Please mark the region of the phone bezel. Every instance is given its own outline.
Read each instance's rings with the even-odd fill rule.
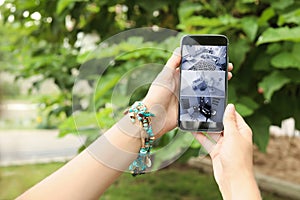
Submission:
[[[182,52],[183,45],[201,45],[222,46],[226,46],[226,61],[225,82],[225,95],[224,108],[227,104],[227,98],[228,94],[227,90],[228,86],[228,45],[229,43],[227,37],[223,35],[207,34],[205,35],[186,35],[181,38],[180,47],[181,54]],[[180,118],[180,111],[181,89],[181,74],[182,76],[181,61],[180,64],[180,69],[179,90],[178,112],[178,126],[181,130],[188,131],[192,131],[213,132],[220,132],[224,130],[223,122],[207,122],[185,121],[181,121]],[[184,123],[188,124],[185,126],[182,124]]]

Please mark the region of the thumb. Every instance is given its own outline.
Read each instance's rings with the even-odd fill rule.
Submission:
[[[179,65],[181,60],[180,48],[177,47],[173,52],[172,56],[169,59],[166,64],[166,67],[168,67],[172,69],[176,69]]]
[[[236,113],[235,108],[233,104],[228,104],[225,110],[223,119],[224,129],[224,136],[231,135],[235,133],[237,129],[237,124]]]

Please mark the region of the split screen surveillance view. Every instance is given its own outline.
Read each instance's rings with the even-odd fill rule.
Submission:
[[[183,45],[182,56],[181,86],[180,105],[180,120],[183,121],[216,122],[222,122],[223,115],[223,111],[225,108],[225,92],[226,60],[226,46]]]

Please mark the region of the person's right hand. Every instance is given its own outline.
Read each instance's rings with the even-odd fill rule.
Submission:
[[[211,138],[219,138],[218,142],[215,144],[202,133],[194,133],[195,137],[210,154],[212,160],[215,179],[218,184],[224,199],[261,199],[259,191],[254,177],[253,166],[252,132],[250,128],[246,123],[239,113],[235,111],[235,105],[229,104],[225,110],[223,122],[224,124],[224,133],[222,137],[219,132],[210,134]]]
[[[178,100],[179,84],[180,72],[179,70],[181,58],[180,49],[176,48],[173,52],[172,56],[169,59],[161,72],[156,78],[151,85],[147,94],[143,101],[146,106],[157,116],[153,118],[154,125],[153,127],[155,135],[157,138],[161,136],[165,133],[175,128],[177,124],[178,116]],[[229,81],[232,77],[233,64],[229,62],[228,67],[228,79]]]

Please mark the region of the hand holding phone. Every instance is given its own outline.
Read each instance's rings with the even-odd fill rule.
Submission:
[[[218,132],[223,130],[223,116],[226,104],[227,104],[227,76],[228,58],[227,54],[228,50],[228,39],[222,35],[187,35],[182,38],[181,43],[181,56],[182,54],[180,73],[180,86],[179,105],[178,126],[183,130],[195,131]]]

